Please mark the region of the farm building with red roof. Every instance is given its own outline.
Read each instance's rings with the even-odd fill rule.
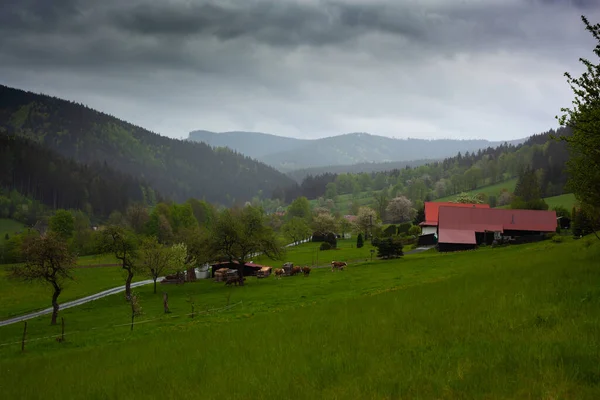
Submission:
[[[426,235],[433,234],[437,233],[438,219],[439,208],[443,206],[446,207],[477,208],[485,208],[489,209],[491,207],[487,204],[456,203],[448,202],[425,202],[424,209],[425,216],[425,220],[419,224],[422,228],[422,235]]]
[[[446,251],[475,248],[479,244],[486,243],[490,244],[495,239],[502,237],[515,237],[532,236],[555,231],[557,226],[556,211],[551,211],[473,208],[466,208],[443,206],[438,208],[438,223],[437,230],[439,251]]]

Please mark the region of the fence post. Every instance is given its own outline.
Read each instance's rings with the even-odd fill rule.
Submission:
[[[21,351],[23,352],[25,348],[25,344],[27,328],[27,321],[24,321],[24,327],[22,341]]]

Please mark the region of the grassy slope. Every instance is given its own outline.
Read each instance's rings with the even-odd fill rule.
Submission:
[[[64,312],[68,332],[77,331],[62,345],[53,340],[30,341],[26,354],[19,354],[17,344],[0,348],[0,387],[7,398],[164,398],[294,398],[303,399],[326,398],[347,399],[366,398],[598,398],[600,394],[600,271],[593,262],[600,256],[600,244],[586,239],[559,244],[550,242],[445,255],[415,255],[402,260],[352,266],[345,272],[335,273],[322,269],[307,278],[295,277],[248,282],[245,288],[231,288],[205,281],[168,289],[174,314],[188,312],[187,294],[194,294],[202,307],[223,305],[231,292],[231,303],[243,300],[243,305],[219,314],[194,318],[170,318],[161,314],[161,296],[153,296],[146,287],[139,294],[146,314],[140,319],[162,318],[136,327],[132,333],[127,326],[94,330],[89,328],[128,322],[129,308],[116,296]],[[57,332],[44,318],[30,321],[30,338]],[[0,342],[19,341],[21,325],[0,328]]]
[[[576,200],[574,194],[564,194],[557,196],[549,197],[544,199],[547,204],[548,204],[550,209],[557,206],[561,206],[566,208],[570,212],[575,204]]]
[[[503,189],[507,189],[509,192],[513,192],[516,186],[517,178],[492,185],[484,186],[467,192],[466,193],[473,195],[480,193],[483,193],[488,196],[498,196]],[[454,200],[456,197],[456,195],[446,196],[447,197],[440,198],[433,200],[436,202],[446,202]]]
[[[4,242],[6,233],[11,237],[17,232],[22,231],[25,225],[12,219],[0,218],[0,246],[2,246]]]
[[[253,261],[260,264],[276,267],[281,267],[284,262],[291,262],[295,265],[324,266],[330,266],[331,261],[344,261],[351,262],[366,261],[370,260],[371,256],[370,250],[375,248],[367,241],[362,248],[356,249],[356,239],[338,240],[338,249],[334,250],[322,251],[318,250],[321,243],[305,243],[288,249],[284,261],[274,261],[262,256],[256,257]]]

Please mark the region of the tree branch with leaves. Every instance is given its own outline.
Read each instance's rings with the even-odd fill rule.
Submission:
[[[24,265],[12,268],[12,276],[19,279],[27,281],[39,281],[48,284],[53,288],[52,303],[53,310],[51,320],[52,325],[56,324],[59,309],[58,298],[62,292],[66,281],[73,279],[72,271],[76,264],[77,257],[69,251],[67,243],[62,239],[58,233],[50,233],[45,236],[39,237],[32,236],[26,237],[22,245],[22,251],[25,257],[25,261]]]

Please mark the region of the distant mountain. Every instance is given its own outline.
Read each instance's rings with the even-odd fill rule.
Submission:
[[[380,163],[428,159],[433,160],[453,156],[460,152],[464,153],[497,146],[503,143],[484,140],[458,140],[446,139],[436,140],[414,139],[397,139],[363,133],[352,133],[319,139],[309,140],[294,139],[259,133],[237,132],[216,133],[204,131],[196,131],[189,134],[189,140],[203,141],[209,144],[232,148],[241,153],[255,158],[284,172],[288,172],[300,169],[368,163]],[[525,139],[507,142],[514,145],[523,143]]]
[[[306,144],[308,140],[284,137],[264,133],[254,132],[243,132],[237,131],[217,133],[203,130],[189,132],[188,140],[199,142],[203,142],[214,147],[227,147],[245,155],[256,159],[260,159],[270,154],[285,151],[292,151]]]
[[[274,191],[295,184],[292,179],[273,168],[227,149],[214,149],[203,143],[191,143],[162,136],[82,105],[56,98],[15,89],[0,85],[0,133],[25,137],[82,164],[100,163],[147,182],[165,197],[179,202],[192,197],[203,198],[209,201],[229,205],[236,201],[249,200],[260,191],[267,197]]]

